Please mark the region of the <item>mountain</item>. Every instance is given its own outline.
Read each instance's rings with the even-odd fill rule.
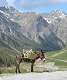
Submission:
[[[12,49],[17,52],[21,50],[21,52],[23,48],[30,48],[35,49],[37,47],[37,43],[34,42],[34,41],[27,38],[21,33],[20,28],[21,26],[17,23],[12,21],[7,17],[6,16],[4,12],[2,11],[0,11],[0,47],[5,47],[11,49]]]
[[[0,7],[5,7],[3,6],[7,7],[8,5],[7,1],[5,0],[0,0]]]
[[[61,19],[61,22],[64,18],[62,20],[61,17],[63,14],[61,12],[55,11],[57,12],[53,12],[51,13],[46,15],[45,13],[45,18],[43,13],[43,15],[37,14],[33,12],[21,13],[17,12],[15,15],[15,16],[12,17],[12,20],[18,23],[19,25],[20,23],[21,29],[21,33],[23,33],[23,35],[32,40],[33,40],[41,45],[42,49],[51,50],[61,49],[61,48],[65,47],[65,44],[60,37],[61,36],[59,36],[55,33],[58,33],[55,31],[57,26],[59,23],[59,19]],[[58,20],[54,19],[55,18],[57,18],[55,16],[57,16]],[[58,32],[59,33],[61,34],[62,33]],[[54,15],[54,18],[53,17]],[[57,21],[57,24],[56,22]]]
[[[0,21],[1,25],[0,23],[1,27],[0,25],[1,32],[0,32],[1,37],[0,39],[2,40],[0,40],[2,44],[8,43],[6,44],[8,45],[10,44],[9,48],[10,47],[15,49],[22,50],[23,48],[27,48],[32,49],[30,48],[37,49],[42,48],[44,50],[54,50],[61,49],[65,47],[66,47],[67,43],[67,39],[66,37],[67,33],[66,30],[67,32],[66,28],[67,30],[66,24],[67,26],[67,15],[65,14],[61,11],[54,11],[48,14],[42,13],[44,14],[38,14],[34,12],[32,12],[22,13],[16,10],[15,8],[11,7],[0,7]],[[5,39],[3,38],[5,35]]]
[[[67,23],[67,15],[61,11],[54,11],[50,13],[46,18],[50,23],[52,26],[50,27],[54,34],[56,34],[57,37],[61,40],[62,40],[62,41],[66,46],[67,42],[67,37],[66,39],[67,33],[67,25],[66,27]]]

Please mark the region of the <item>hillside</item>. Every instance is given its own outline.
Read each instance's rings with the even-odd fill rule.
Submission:
[[[55,51],[47,52],[47,56],[48,56],[47,62],[55,62],[55,65],[59,66],[61,68],[67,68],[67,50],[66,49],[62,49],[62,50]]]
[[[15,57],[17,53],[12,50],[9,49],[4,47],[1,47],[0,50],[0,67],[5,67],[3,66],[8,67],[12,65],[15,65]]]

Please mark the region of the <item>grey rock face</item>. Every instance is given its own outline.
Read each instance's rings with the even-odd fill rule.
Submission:
[[[19,24],[12,21],[8,18],[5,16],[6,15],[0,12],[0,42],[1,42],[0,46],[2,46],[6,45],[4,46],[15,50],[17,49],[20,50],[24,48],[35,48],[36,46],[34,45],[36,45],[34,41],[32,41],[27,38],[20,32],[20,28],[21,26]]]

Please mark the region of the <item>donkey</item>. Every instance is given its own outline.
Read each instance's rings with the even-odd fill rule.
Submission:
[[[26,62],[30,62],[31,64],[31,72],[33,72],[33,67],[36,60],[40,58],[41,60],[45,61],[46,59],[45,55],[42,51],[42,49],[39,53],[39,51],[34,53],[33,58],[25,58],[23,53],[19,54],[16,55],[16,74],[17,72],[21,73],[20,70],[19,66],[20,68],[20,64],[22,61]]]

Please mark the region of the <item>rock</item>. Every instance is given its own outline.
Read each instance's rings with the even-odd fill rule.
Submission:
[[[34,71],[41,72],[45,72],[43,71],[50,72],[59,70],[59,67],[55,66],[55,63],[53,62],[51,62],[44,64],[44,62],[40,60],[41,61],[36,61],[34,65]]]

